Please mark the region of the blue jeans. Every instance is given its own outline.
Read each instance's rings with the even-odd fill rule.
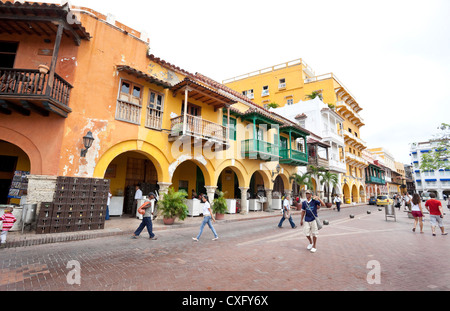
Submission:
[[[285,220],[284,213],[278,225],[278,227],[282,227],[282,225]],[[289,221],[290,223],[292,228],[296,227],[295,226],[295,223],[293,221],[292,216],[289,217]]]
[[[137,236],[139,236],[142,231],[146,226],[148,231],[150,238],[152,238],[156,235],[152,232],[152,222],[151,217],[144,217],[141,223],[134,233]]]
[[[203,230],[206,224],[208,224],[209,227],[213,233],[215,238],[219,237],[218,236],[213,226],[212,225],[211,220],[211,216],[205,216],[203,220],[201,225],[199,235],[198,233],[197,239],[199,239],[203,232]]]

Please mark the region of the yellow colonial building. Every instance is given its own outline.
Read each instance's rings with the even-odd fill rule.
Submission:
[[[266,107],[291,105],[300,101],[319,96],[324,103],[335,109],[338,114],[344,118],[343,127],[336,130],[345,138],[345,154],[340,154],[341,160],[345,159],[348,172],[341,177],[343,199],[346,203],[366,201],[364,171],[368,164],[362,156],[362,151],[367,148],[366,142],[361,139],[361,128],[365,125],[360,113],[362,109],[356,99],[341,81],[333,73],[318,75],[301,59],[296,60],[273,66],[224,80],[223,84],[239,92],[261,107]]]
[[[14,52],[0,73],[1,80],[0,97],[5,103],[0,111],[0,156],[11,158],[11,179],[15,170],[24,170],[29,172],[28,203],[52,202],[57,176],[101,178],[110,180],[110,190],[113,196],[111,214],[130,214],[136,185],[140,184],[144,194],[157,189],[161,195],[170,188],[186,190],[191,200],[191,192],[208,194],[212,201],[216,188],[224,191],[227,199],[243,211],[267,209],[282,207],[271,198],[274,191],[278,194],[291,193],[293,184],[289,177],[297,171],[297,167],[308,164],[307,143],[308,130],[257,105],[241,94],[199,73],[194,74],[149,53],[149,41],[145,35],[89,8],[71,8],[69,4],[61,5],[38,3],[0,2],[0,6],[7,16],[0,20],[1,28],[10,29],[9,34],[2,34],[2,38]],[[23,32],[14,18],[32,25],[33,31]],[[41,63],[50,65],[49,73],[39,72],[36,66]],[[86,151],[83,137],[94,138],[91,147]],[[68,16],[77,22],[66,26]],[[49,92],[44,91],[43,80],[49,88]],[[287,143],[280,148],[280,139]],[[58,17],[49,17],[49,12]],[[48,75],[56,82],[51,82]]]

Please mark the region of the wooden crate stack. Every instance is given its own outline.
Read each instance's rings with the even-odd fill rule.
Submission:
[[[37,235],[38,234],[82,231],[104,229],[107,201],[109,189],[109,180],[105,179],[84,178],[70,177],[58,177],[54,199],[52,203],[42,203],[39,212],[36,230]]]

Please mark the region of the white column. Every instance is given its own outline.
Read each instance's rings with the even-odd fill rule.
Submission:
[[[159,196],[158,200],[162,200],[163,199],[163,195],[168,193],[168,190],[172,183],[159,182],[157,183],[159,186],[159,191],[158,189]]]
[[[185,99],[184,106],[183,123],[183,136],[186,135],[187,123],[187,114],[188,98],[188,94],[189,90],[186,86],[185,91]]]
[[[272,210],[273,201],[272,203],[272,191],[274,190],[270,189],[265,189],[265,191],[267,199],[267,209],[265,210],[270,211]]]
[[[208,198],[209,203],[212,204],[212,203],[214,199],[215,192],[217,188],[217,186],[205,186]]]
[[[241,191],[241,214],[248,214],[249,211],[247,201],[247,193],[249,189],[250,188],[244,187],[239,187],[239,188]]]

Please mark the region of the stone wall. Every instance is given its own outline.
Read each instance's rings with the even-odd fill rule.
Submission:
[[[57,176],[37,175],[28,175],[28,185],[27,204],[37,204],[37,209],[36,213],[38,214],[40,209],[41,202],[53,202],[53,200],[56,188],[56,184]]]

